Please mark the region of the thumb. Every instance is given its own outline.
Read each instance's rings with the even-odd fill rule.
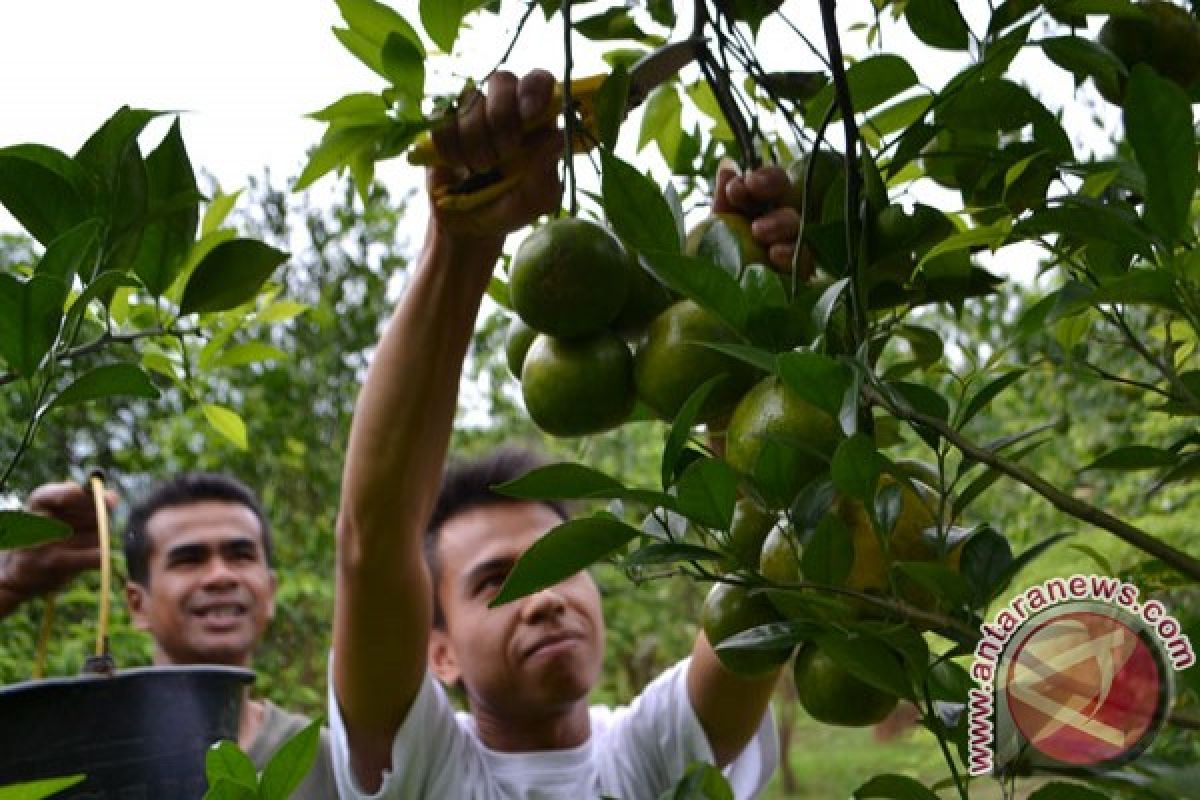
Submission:
[[[727,195],[728,184],[739,175],[739,170],[735,162],[727,158],[723,158],[718,166],[716,175],[713,208],[713,212],[722,212],[733,211],[734,207]]]

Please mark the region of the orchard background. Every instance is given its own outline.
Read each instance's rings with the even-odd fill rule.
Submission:
[[[869,505],[883,529],[896,498],[879,477],[914,459],[937,496],[943,541],[952,526],[973,533],[958,569],[892,569],[890,581],[916,580],[935,600],[914,610],[899,593],[884,620],[829,623],[826,607],[794,622],[792,644],[814,633],[882,644],[899,658],[924,724],[883,732],[826,727],[807,718],[784,685],[776,712],[789,753],[778,796],[863,797],[1027,797],[1052,780],[1042,797],[1130,796],[1197,797],[1200,668],[1179,674],[1175,716],[1151,751],[1127,767],[1102,773],[966,781],[959,755],[961,672],[943,668],[932,678],[925,657],[968,666],[966,633],[1011,593],[1052,575],[1094,572],[1122,576],[1162,598],[1200,642],[1200,550],[1193,517],[1200,409],[1195,98],[1200,47],[1171,50],[1163,35],[1152,39],[1163,62],[1133,66],[1096,40],[1108,19],[1146,16],[1125,0],[842,2],[737,3],[696,5],[682,0],[396,4],[401,17],[368,0],[340,0],[339,40],[365,64],[360,93],[347,102],[313,91],[308,105],[329,128],[296,181],[256,175],[241,195],[222,193],[183,153],[189,122],[161,146],[138,114],[118,113],[71,163],[0,142],[0,199],[26,230],[0,238],[6,320],[33,321],[5,330],[0,375],[0,491],[18,499],[39,483],[102,467],[133,497],[158,476],[185,469],[229,469],[260,490],[278,535],[279,614],[257,662],[262,691],[282,704],[320,713],[332,593],[332,532],[342,449],[357,386],[414,248],[425,210],[405,193],[416,172],[399,157],[468,78],[480,82],[513,45],[561,78],[613,71],[607,96],[621,98],[621,71],[654,47],[701,32],[709,53],[621,124],[618,101],[599,110],[602,146],[572,160],[564,206],[607,223],[668,287],[713,312],[743,337],[737,356],[783,382],[840,423],[841,437],[821,479],[784,504],[797,541],[805,540],[804,580],[838,587],[850,566],[835,538],[803,530],[828,510],[829,487]],[[617,430],[580,439],[547,438],[529,422],[505,359],[507,266],[501,266],[467,366],[454,448],[465,453],[520,439],[613,478],[618,488],[577,472],[550,475],[536,490],[594,499],[585,508],[616,537],[600,568],[611,632],[601,701],[622,701],[687,651],[710,583],[723,572],[697,546],[723,555],[736,492],[773,486],[771,468],[737,474],[681,412],[672,425],[642,410]],[[706,260],[683,255],[680,231],[705,216],[718,159],[791,165],[820,143],[849,158],[837,179],[799,201],[822,210],[804,225],[816,275],[748,270],[719,226]],[[47,672],[73,673],[85,657],[96,588],[86,582],[61,597]],[[0,681],[29,677],[42,608],[5,620]],[[238,296],[217,298],[196,275],[245,274],[247,262],[217,245],[237,239],[255,266]],[[122,665],[149,662],[149,643],[120,618],[112,644]],[[65,260],[75,262],[59,292],[29,289]],[[898,689],[848,646],[845,658],[869,681]],[[63,214],[61,179],[81,189],[78,214]],[[687,518],[687,534],[644,521]],[[737,580],[770,590],[753,564]],[[542,579],[583,564],[543,562]],[[84,140],[57,146],[72,155]]]

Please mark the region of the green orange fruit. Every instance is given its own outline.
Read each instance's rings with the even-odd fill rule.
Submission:
[[[537,336],[526,354],[521,376],[522,393],[527,411],[536,425],[548,434],[559,436],[578,436],[596,433],[615,427],[627,419],[636,401],[632,370],[632,356],[626,344],[613,333],[604,332],[594,336],[574,339],[560,339],[543,334]]]
[[[659,281],[641,262],[636,256],[631,254],[627,260],[629,275],[629,288],[626,301],[611,324],[612,329],[631,340],[643,335],[647,327],[654,319],[674,302],[675,297],[671,290]]]
[[[826,470],[841,437],[839,426],[832,416],[803,399],[775,377],[767,377],[751,388],[734,409],[727,431],[726,460],[735,469],[754,480],[765,502],[774,508],[788,508],[800,489]]]
[[[626,253],[618,240],[602,227],[589,221],[569,217],[554,220],[534,230],[520,245],[512,261],[509,286],[512,307],[530,327],[541,332],[564,338],[587,336],[603,331],[617,316],[626,302],[629,289],[630,272]]]
[[[672,420],[689,397],[706,382],[718,376],[725,376],[713,387],[701,408],[696,422],[706,423],[728,414],[755,379],[755,370],[744,361],[707,347],[706,343],[735,344],[741,341],[737,333],[720,319],[690,300],[681,300],[665,310],[650,324],[645,341],[636,352],[634,371],[638,395],[642,401],[663,419]]]
[[[706,599],[702,611],[702,626],[708,640],[715,650],[716,646],[734,635],[759,626],[780,621],[780,617],[765,597],[751,593],[743,586],[725,583],[715,583]],[[773,650],[716,650],[717,655],[724,667],[737,674],[749,677],[767,674],[781,665],[790,657],[790,649]]]
[[[811,717],[825,724],[852,727],[868,726],[879,723],[889,715],[898,703],[898,698],[863,681],[841,666],[816,645],[811,643],[804,646],[797,655],[794,665],[794,674],[797,696],[802,706]]]
[[[768,259],[767,252],[753,235],[751,220],[739,214],[730,212],[715,212],[698,223],[687,235],[684,247],[685,254],[723,265],[717,235],[713,229],[720,223],[732,234],[738,245],[739,266],[755,263],[766,263]]]
[[[761,553],[766,539],[778,521],[778,515],[760,508],[751,499],[742,497],[736,502],[728,540],[728,550],[732,556],[736,568],[753,569],[759,565]]]
[[[773,583],[784,585],[796,584],[801,581],[800,547],[790,529],[784,526],[777,526],[768,535],[762,546],[759,569],[762,576]],[[769,600],[784,617],[790,619],[805,616],[809,608],[800,600],[798,591],[779,590],[769,594]]]
[[[506,363],[512,375],[519,379],[527,352],[538,333],[527,325],[519,316],[514,315],[510,322],[506,336],[505,351]]]
[[[1145,64],[1189,92],[1200,84],[1200,22],[1183,8],[1164,0],[1145,0],[1136,4],[1143,14],[1136,16],[1112,16],[1101,29],[1097,42],[1113,53],[1129,71],[1139,64]],[[1117,86],[1097,84],[1105,99],[1120,106],[1125,91],[1124,80],[1119,79]]]

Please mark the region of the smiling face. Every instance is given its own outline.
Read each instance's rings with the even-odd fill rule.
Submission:
[[[155,664],[219,664],[246,667],[274,612],[275,579],[267,564],[261,525],[253,511],[240,503],[206,500],[161,508],[150,517],[145,528],[148,539],[147,578],[144,584],[130,581],[125,592],[135,624],[155,637]]]
[[[563,521],[554,510],[536,503],[495,503],[475,507],[451,517],[441,526],[438,543],[439,574],[436,587],[445,617],[445,630],[433,630],[430,646],[430,667],[445,684],[464,683],[473,712],[505,720],[556,716],[582,705],[599,676],[603,658],[604,625],[598,590],[589,573],[581,572],[548,589],[494,609],[487,608],[518,558],[540,537]]]

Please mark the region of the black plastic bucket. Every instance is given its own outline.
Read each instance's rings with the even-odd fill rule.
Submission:
[[[0,688],[0,786],[82,773],[88,775],[85,781],[53,797],[80,800],[200,800],[205,792],[205,751],[219,739],[236,739],[243,689],[253,681],[253,671],[222,666],[148,667],[120,671],[111,677],[91,676],[49,679]]]

